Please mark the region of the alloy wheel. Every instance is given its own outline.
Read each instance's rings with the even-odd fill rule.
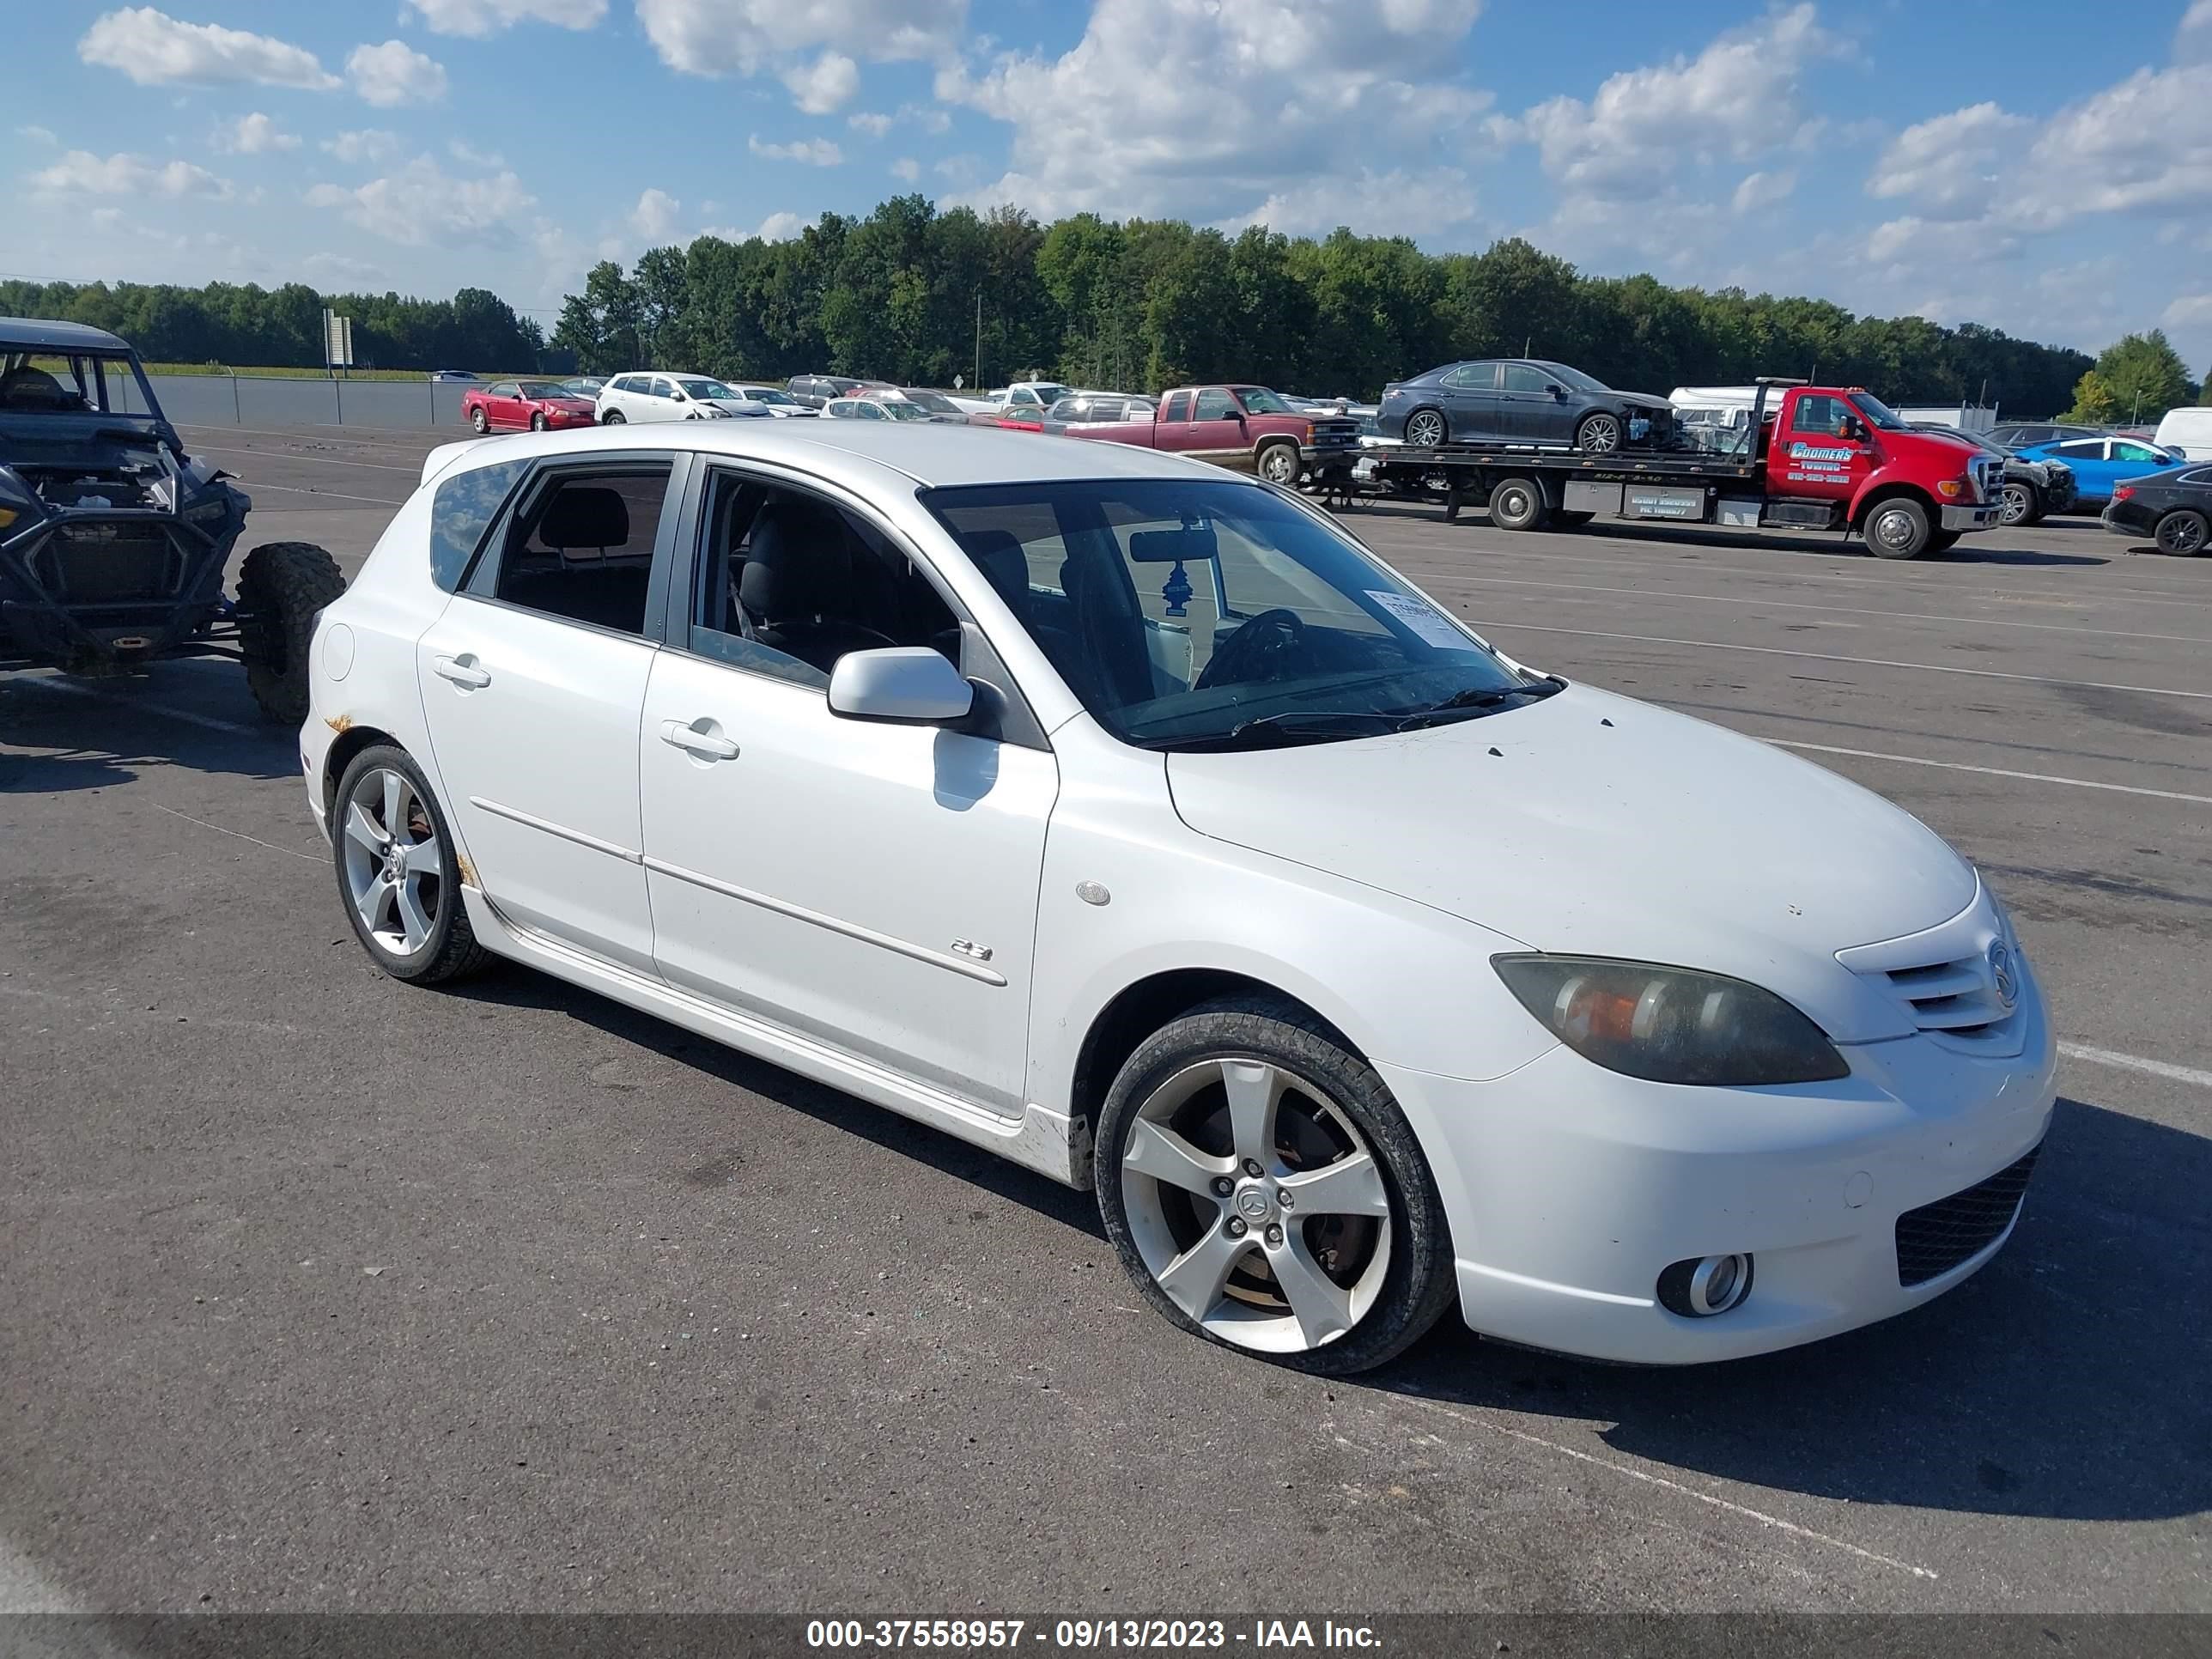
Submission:
[[[1352,1118],[1318,1085],[1278,1064],[1234,1055],[1201,1060],[1171,1075],[1139,1109],[1121,1154],[1118,1176],[1132,1237],[1154,1282],[1190,1319],[1224,1342],[1261,1352],[1291,1354],[1316,1349],[1351,1332],[1376,1304],[1389,1270],[1393,1236],[1393,1201],[1379,1162]]]
[[[1446,431],[1443,418],[1437,410],[1423,410],[1417,412],[1408,419],[1406,430],[1406,443],[1413,447],[1432,447],[1446,442]]]
[[[343,808],[343,860],[348,895],[367,934],[384,951],[399,957],[412,956],[424,947],[434,930],[447,888],[436,830],[428,808],[410,781],[396,769],[377,769],[362,774]]]
[[[2032,496],[2026,483],[2012,483],[2002,486],[2000,496],[2000,522],[2006,526],[2016,526],[2027,521],[2032,508]]]
[[[1596,415],[1585,420],[1579,429],[1578,439],[1579,447],[1590,453],[1610,453],[1620,447],[1621,428],[1619,420],[1609,415]]]

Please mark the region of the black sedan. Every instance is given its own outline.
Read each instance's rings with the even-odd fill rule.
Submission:
[[[1419,448],[1455,443],[1570,447],[1594,453],[1611,453],[1627,447],[1665,447],[1673,439],[1673,408],[1665,398],[1613,390],[1586,374],[1564,364],[1536,360],[1489,360],[1449,364],[1386,387],[1376,416],[1382,434]]]
[[[2145,475],[2116,486],[2112,499],[2102,514],[2102,524],[2111,532],[2136,538],[2150,538],[2163,552],[2185,556],[2203,555],[2212,544],[2212,465],[2197,464]]]

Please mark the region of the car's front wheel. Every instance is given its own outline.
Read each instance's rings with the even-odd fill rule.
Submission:
[[[470,422],[477,434],[481,436],[489,434],[489,422],[487,412],[479,405],[471,412]]]
[[[436,983],[476,970],[488,957],[474,935],[460,893],[460,860],[441,808],[420,769],[404,750],[392,744],[368,747],[349,763],[336,791],[331,826],[335,869],[339,892],[353,930],[380,969],[396,978],[416,983]]]
[[[1600,411],[1588,416],[1580,422],[1576,434],[1576,448],[1592,453],[1612,453],[1622,446],[1622,425],[1619,417],[1608,412]]]
[[[2041,516],[2036,493],[2033,485],[2024,481],[2012,481],[2005,483],[2001,489],[1999,520],[2005,527],[2011,527],[2033,524]]]
[[[1095,1183],[1108,1235],[1146,1298],[1175,1323],[1222,1344],[1310,1371],[1345,1374],[1375,1367],[1401,1352],[1434,1324],[1455,1288],[1450,1246],[1441,1201],[1413,1134],[1380,1076],[1312,1015],[1288,1004],[1243,1000],[1210,1003],[1172,1022],[1139,1048],[1117,1075],[1099,1119]]]

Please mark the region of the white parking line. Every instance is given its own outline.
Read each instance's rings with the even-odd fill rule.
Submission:
[[[420,465],[410,466],[392,464],[345,460],[319,456],[292,453],[278,450],[208,445],[198,445],[195,453],[228,453],[307,464],[394,471],[418,475]]]
[[[1756,733],[1747,733],[1778,747],[1966,772],[2022,781],[2027,781],[2212,805],[2212,796],[2047,775],[1767,737]]]
[[[318,864],[325,860],[313,854],[277,846],[246,834],[198,818],[157,803],[149,803],[155,810],[209,830],[246,842],[266,849]]]
[[[1933,1570],[1872,1551],[1836,1537],[1682,1483],[1574,1448],[1448,1405],[1407,1394],[1400,1397],[1467,1425],[1480,1428],[1682,1496],[1771,1528],[1837,1549],[1863,1559],[1929,1581],[1940,1577]]]
[[[404,500],[361,496],[329,490],[311,489],[276,484],[238,476],[239,482],[248,489],[311,495],[331,500],[347,501],[398,506],[404,505]]]
[[[2201,1070],[2077,1043],[2061,1042],[2057,1047],[2063,1056],[2094,1064],[2123,1069],[2202,1087],[2212,1088],[2212,1071]]]
[[[1990,679],[2212,701],[2212,692],[2100,682],[1892,659],[1886,659],[1683,638],[1582,629],[1509,622],[1491,624],[1486,620],[1483,629],[1493,632],[1514,629],[1580,637],[1674,645],[1863,665],[1893,667]]]

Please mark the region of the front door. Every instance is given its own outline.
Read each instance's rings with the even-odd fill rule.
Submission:
[[[1038,880],[1058,773],[1049,751],[945,729],[846,720],[829,711],[828,673],[843,651],[898,643],[959,651],[960,628],[939,590],[879,525],[789,483],[717,470],[702,494],[687,649],[665,649],[653,665],[638,748],[645,857],[659,972],[672,983],[1012,1117],[1021,1115]],[[780,590],[795,584],[805,591],[806,617],[787,619]]]
[[[1550,389],[1556,383],[1549,373],[1528,363],[1504,363],[1498,398],[1504,433],[1519,443],[1570,444],[1573,437],[1571,406]]]
[[[1869,429],[1846,398],[1832,393],[1792,393],[1768,460],[1770,492],[1779,496],[1849,503],[1877,463]]]
[[[1193,418],[1188,428],[1182,453],[1204,459],[1226,462],[1249,456],[1250,449],[1241,410],[1233,396],[1224,388],[1209,387],[1197,391]]]
[[[652,971],[651,920],[640,854],[636,733],[656,646],[647,636],[648,591],[673,467],[669,459],[568,461],[527,482],[474,574],[417,645],[419,681],[434,753],[481,890],[514,921],[641,971]]]
[[[2099,438],[2074,440],[2057,445],[2052,453],[2075,471],[2077,499],[2084,507],[2099,505],[2109,500],[2115,485],[2116,465],[2111,459],[2112,440]]]

